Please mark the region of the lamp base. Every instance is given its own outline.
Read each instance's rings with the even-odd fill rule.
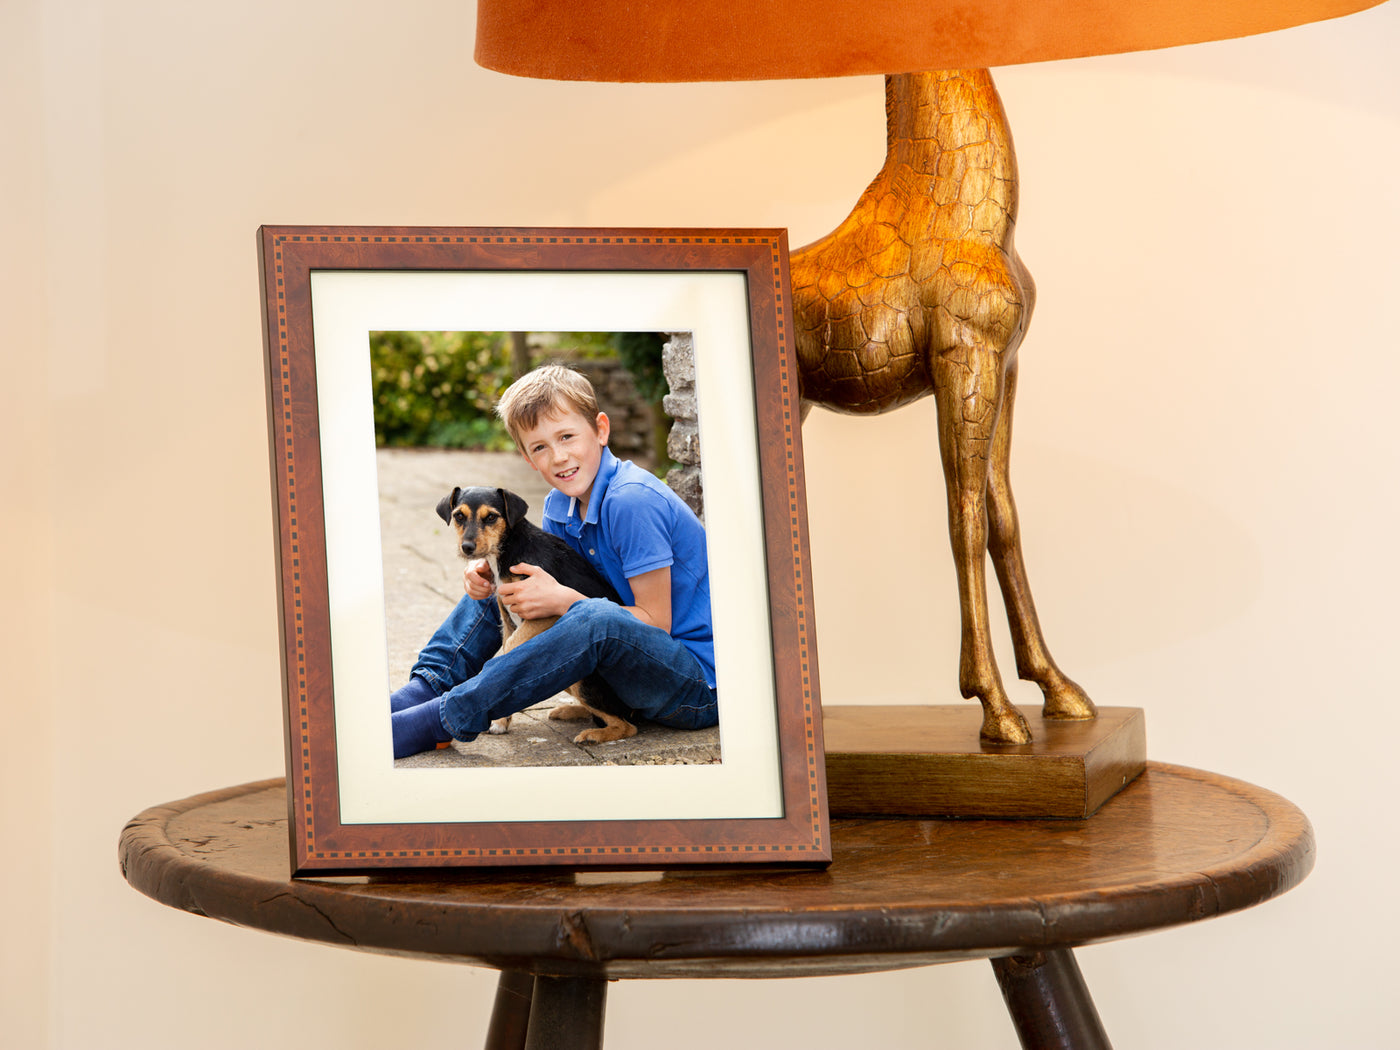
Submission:
[[[1096,719],[1077,721],[1045,719],[1038,712],[1024,711],[1034,742],[1021,745],[990,745],[979,742],[982,713],[976,704],[961,705],[902,706],[823,706],[828,800],[832,817],[871,816],[1037,818],[1087,818],[1143,771],[1146,763],[1145,718],[1141,708],[1100,707]]]

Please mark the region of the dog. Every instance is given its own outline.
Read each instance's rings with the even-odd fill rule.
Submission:
[[[455,488],[437,504],[437,514],[455,529],[460,557],[485,560],[497,584],[525,578],[510,572],[510,565],[528,564],[540,567],[563,585],[592,598],[604,598],[622,605],[618,593],[581,555],[560,538],[547,533],[526,519],[528,504],[520,495],[502,488],[479,487]],[[548,717],[557,720],[594,720],[594,726],[577,734],[575,743],[601,743],[632,737],[637,731],[628,710],[609,685],[594,673],[567,689],[577,702],[553,707]],[[559,617],[522,620],[498,598],[502,629],[502,653],[508,652],[551,627]],[[490,733],[508,732],[510,717],[493,721]]]

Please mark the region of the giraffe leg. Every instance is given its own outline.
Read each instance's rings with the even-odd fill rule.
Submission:
[[[1003,372],[999,353],[986,348],[957,347],[933,357],[931,367],[938,414],[939,443],[948,497],[950,535],[958,581],[961,618],[960,687],[963,697],[980,699],[985,714],[980,736],[987,742],[1017,744],[1030,742],[1029,726],[1007,697],[992,653],[986,598],[986,561],[988,538],[988,470],[1003,388]]]
[[[1009,459],[1018,367],[1014,360],[1007,369],[1001,412],[993,440],[988,487],[989,534],[988,550],[999,581],[1010,625],[1019,677],[1037,683],[1044,696],[1043,716],[1057,719],[1088,719],[1096,716],[1095,706],[1085,692],[1059,669],[1049,651],[1038,620],[1026,573],[1021,547],[1018,517],[1009,480]]]

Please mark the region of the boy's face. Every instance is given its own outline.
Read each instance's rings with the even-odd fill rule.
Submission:
[[[593,422],[574,409],[563,409],[538,419],[535,426],[521,432],[519,439],[525,457],[552,487],[571,497],[578,499],[582,508],[586,509],[600,465],[603,449],[607,446],[610,430],[609,418],[601,411]]]

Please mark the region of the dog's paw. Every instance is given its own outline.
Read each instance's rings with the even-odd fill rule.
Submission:
[[[555,706],[549,711],[548,718],[552,720],[563,720],[576,721],[592,718],[592,713],[589,708],[577,703],[568,703]]]
[[[628,738],[636,734],[636,727],[628,723],[619,721],[602,727],[585,730],[577,735],[574,739],[574,743],[605,743]]]
[[[504,718],[493,720],[488,730],[489,733],[495,735],[505,734],[509,731],[511,720],[511,715]]]

